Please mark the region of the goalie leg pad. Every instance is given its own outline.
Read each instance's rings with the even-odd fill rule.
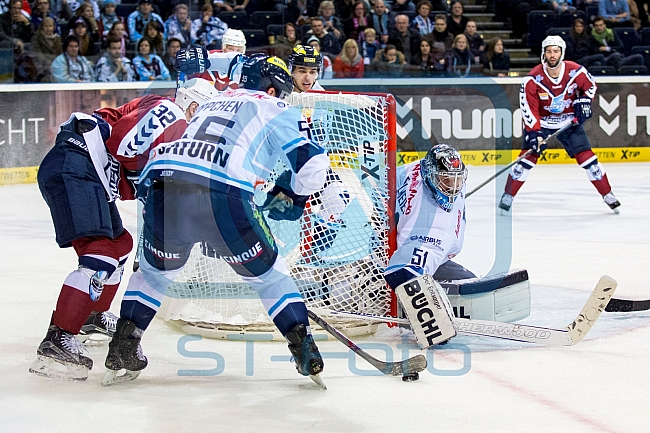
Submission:
[[[424,349],[436,344],[443,343],[456,335],[452,320],[452,310],[440,285],[434,281],[431,275],[423,275],[398,286],[395,291],[410,322],[420,348]]]

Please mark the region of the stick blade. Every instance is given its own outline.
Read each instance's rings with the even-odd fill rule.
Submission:
[[[650,300],[637,300],[639,301],[612,298],[605,309],[606,312],[632,312],[650,310]]]
[[[618,283],[611,277],[604,275],[600,279],[580,313],[574,321],[568,326],[567,330],[573,344],[580,342],[587,334],[608,304],[614,293]]]

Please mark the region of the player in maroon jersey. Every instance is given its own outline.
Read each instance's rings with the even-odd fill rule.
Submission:
[[[520,106],[525,128],[525,135],[520,156],[532,148],[533,152],[511,169],[499,207],[509,212],[514,197],[525,181],[529,172],[535,165],[540,155],[546,148],[545,138],[569,124],[574,124],[556,136],[567,152],[586,172],[587,176],[609,207],[617,213],[620,203],[613,194],[605,170],[592,150],[582,124],[592,116],[591,103],[595,95],[597,87],[595,81],[585,68],[574,62],[563,60],[566,50],[566,44],[560,36],[548,36],[542,43],[541,64],[532,69],[522,82],[520,93]]]
[[[181,138],[189,121],[199,105],[218,93],[206,80],[195,79],[187,82],[178,90],[175,102],[157,95],[147,95],[115,109],[105,108],[99,110],[92,116],[81,113],[73,113],[68,121],[61,125],[54,148],[46,155],[39,169],[38,180],[39,187],[50,209],[56,233],[56,240],[61,248],[73,247],[78,256],[78,268],[69,274],[63,284],[46,336],[37,350],[37,358],[30,368],[30,372],[48,377],[58,377],[76,380],[85,380],[93,363],[74,335],[97,332],[112,335],[117,318],[107,312],[120,283],[123,267],[133,246],[132,237],[123,226],[116,204],[116,199],[133,200],[138,175],[148,159],[149,150],[160,144]]]

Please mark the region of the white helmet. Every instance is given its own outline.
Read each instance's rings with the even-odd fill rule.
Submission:
[[[175,101],[185,112],[192,102],[195,102],[200,105],[208,101],[219,94],[215,87],[207,80],[199,78],[195,78],[185,82],[181,87],[177,89]]]
[[[543,40],[542,45],[541,62],[544,63],[544,54],[546,46],[557,46],[561,49],[562,53],[559,62],[563,61],[566,50],[566,44],[563,38],[555,35],[550,35],[552,36],[548,36]]]
[[[246,39],[243,31],[236,29],[229,28],[224,34],[222,38],[222,47],[225,47],[227,45],[241,47],[243,47],[243,52],[247,51],[246,50]]]

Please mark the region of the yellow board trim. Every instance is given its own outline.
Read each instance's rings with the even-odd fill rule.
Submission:
[[[32,183],[36,182],[36,178],[38,170],[37,165],[32,167],[0,168],[0,185],[20,184],[25,183]]]
[[[642,147],[634,147],[630,148],[593,148],[592,150],[597,156],[600,162],[606,163],[617,162],[650,162],[650,148]],[[468,165],[505,165],[511,162],[519,156],[520,150],[506,151],[484,150],[482,151],[460,151],[463,161]],[[537,164],[574,164],[575,160],[569,157],[563,149],[549,149],[544,152],[537,162]],[[415,161],[425,156],[427,152],[398,152],[397,159],[397,165],[404,165]]]

